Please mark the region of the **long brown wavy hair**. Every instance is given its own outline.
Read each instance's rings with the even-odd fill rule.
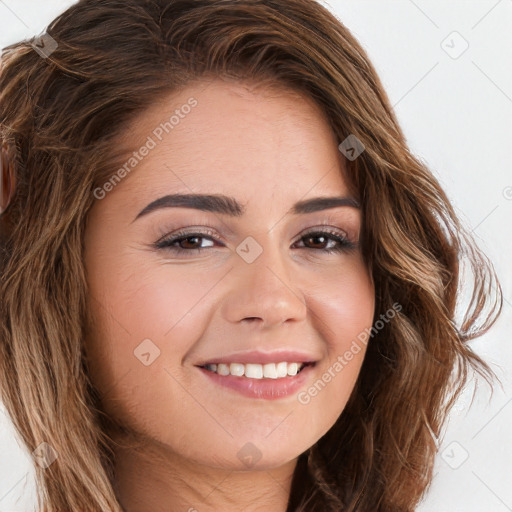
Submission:
[[[280,84],[307,94],[320,105],[340,143],[353,134],[365,145],[360,157],[346,162],[351,185],[358,193],[363,207],[362,251],[376,288],[375,319],[398,302],[403,309],[371,338],[356,386],[339,420],[317,443],[299,457],[292,484],[287,512],[412,511],[429,486],[439,437],[450,408],[474,369],[492,384],[493,373],[488,365],[469,348],[467,342],[489,330],[502,310],[502,292],[493,267],[459,219],[431,170],[410,152],[387,95],[364,49],[334,15],[315,0],[81,0],[55,19],[46,30],[58,46],[41,55],[33,41],[22,41],[3,49],[0,83],[0,135],[16,177],[15,197],[1,218],[0,395],[19,435],[30,451],[46,441],[59,455],[47,469],[35,465],[40,510],[48,511],[122,511],[115,493],[112,438],[106,432],[100,397],[89,377],[83,347],[88,315],[87,279],[83,259],[83,238],[88,212],[95,200],[94,190],[108,180],[126,156],[117,153],[117,141],[127,124],[158,100],[196,80],[222,77]],[[470,300],[461,321],[455,318],[464,283],[468,286]]]

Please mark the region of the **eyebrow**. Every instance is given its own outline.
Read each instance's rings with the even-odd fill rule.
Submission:
[[[164,208],[191,208],[203,211],[213,212],[228,215],[234,217],[240,217],[245,213],[246,208],[234,198],[219,194],[170,194],[157,199],[146,206],[135,218],[132,222],[156,210]],[[317,197],[300,201],[294,204],[291,210],[291,214],[305,214],[337,207],[349,207],[360,209],[360,204],[354,197],[348,196],[341,196],[339,197]]]

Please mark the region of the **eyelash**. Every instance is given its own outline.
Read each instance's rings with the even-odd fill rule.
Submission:
[[[209,230],[202,232],[189,232],[183,231],[175,233],[172,237],[159,240],[154,245],[155,249],[170,251],[178,255],[185,253],[199,253],[207,248],[197,248],[185,249],[178,247],[173,247],[172,244],[196,237],[203,239],[207,239],[213,242],[217,242],[214,237],[215,233]],[[357,248],[357,243],[352,242],[346,237],[328,229],[317,231],[311,231],[302,236],[299,241],[309,238],[317,238],[319,235],[339,243],[336,247],[328,249],[310,249],[313,250],[322,251],[328,254],[348,252]]]

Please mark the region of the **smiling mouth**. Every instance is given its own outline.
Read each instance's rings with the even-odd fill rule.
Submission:
[[[219,363],[207,364],[199,367],[218,375],[225,376],[230,376],[243,377],[253,379],[277,379],[295,376],[308,366],[315,366],[315,362],[298,363],[296,362],[284,362],[263,364],[253,363]]]

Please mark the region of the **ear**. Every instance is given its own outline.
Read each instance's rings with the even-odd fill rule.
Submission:
[[[14,193],[15,187],[15,181],[14,168],[8,154],[7,145],[3,144],[1,148],[0,163],[0,215],[4,213],[8,206]]]

